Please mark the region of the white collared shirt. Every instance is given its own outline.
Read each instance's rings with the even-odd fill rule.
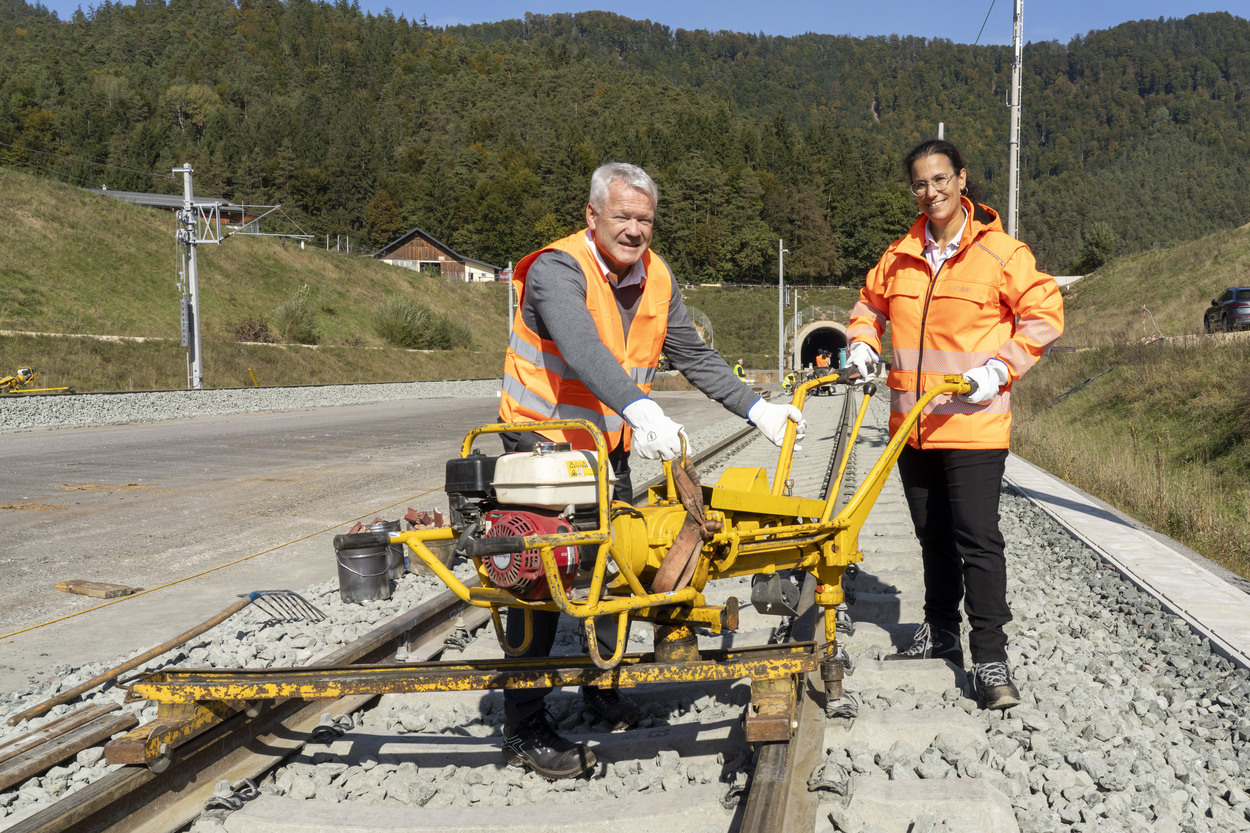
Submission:
[[[931,267],[934,274],[936,275],[946,260],[953,256],[957,251],[968,222],[968,212],[964,210],[964,220],[958,232],[948,245],[939,250],[938,245],[931,232],[931,223],[926,222],[925,231],[925,238],[924,255]]]
[[[646,275],[641,257],[629,270],[625,275],[620,277],[614,284],[617,288],[625,288],[636,284],[640,286],[645,285]],[[612,274],[595,242],[593,232],[588,229],[585,233],[588,244],[602,273],[605,277]]]

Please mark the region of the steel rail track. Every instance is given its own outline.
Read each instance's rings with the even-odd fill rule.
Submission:
[[[255,778],[304,745],[324,713],[347,714],[364,706],[373,696],[359,696],[328,703],[292,700],[260,705],[254,718],[241,711],[176,750],[174,763],[160,773],[136,765],[119,769],[8,829],[10,833],[44,833],[109,831],[119,833],[166,833],[180,829],[197,816],[220,779],[235,784],[246,778]],[[439,653],[443,640],[457,628],[457,620],[471,615],[451,591],[444,591],[355,641],[311,663],[314,667],[380,662],[393,655],[402,642],[408,644],[410,658]]]
[[[198,816],[220,780],[235,785],[246,779],[256,779],[301,748],[326,714],[349,714],[366,706],[375,696],[361,695],[328,703],[291,700],[255,705],[253,718],[241,711],[174,750],[170,766],[160,772],[141,766],[125,766],[8,828],[6,833],[172,833],[185,827]],[[466,606],[448,589],[343,647],[314,661],[312,667],[379,663],[391,658],[402,645],[407,647],[409,661],[426,661],[440,654],[445,639],[459,627],[475,628],[489,619],[487,611]],[[756,431],[749,426],[695,454],[695,464],[704,464],[728,452]],[[633,501],[644,499],[648,488],[664,483],[663,474],[638,485]]]
[[[807,789],[807,777],[816,768],[822,757],[824,711],[816,695],[823,699],[823,686],[817,673],[811,673],[803,680],[796,712],[796,723],[788,743],[762,743],[756,754],[753,773],[742,811],[739,833],[790,833],[814,829],[818,803],[817,794]],[[807,573],[800,594],[800,605],[789,636],[790,641],[811,641],[817,639],[823,625],[822,609],[814,605],[815,577]],[[855,414],[853,397],[847,388],[840,392],[844,399],[834,452],[829,463],[831,476],[826,476],[824,500],[835,483],[838,464],[846,452],[849,430]],[[844,489],[837,502],[839,508],[844,501]]]

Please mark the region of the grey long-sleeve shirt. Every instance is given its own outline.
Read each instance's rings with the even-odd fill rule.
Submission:
[[[521,313],[526,324],[540,336],[554,341],[566,363],[597,399],[619,414],[632,402],[644,395],[600,338],[586,301],[586,279],[576,259],[565,252],[549,251],[536,258],[528,271]],[[663,351],[674,366],[698,389],[731,412],[745,419],[751,407],[760,397],[736,377],[723,359],[700,338],[689,317],[674,277]],[[642,286],[612,288],[627,337],[642,293]]]

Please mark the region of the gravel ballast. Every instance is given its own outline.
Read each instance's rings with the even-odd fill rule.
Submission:
[[[961,709],[980,721],[986,730],[986,742],[966,745],[942,734],[923,750],[900,743],[884,755],[852,747],[830,750],[826,759],[854,774],[894,779],[968,777],[986,778],[1010,799],[1023,833],[1070,831],[1184,831],[1188,833],[1250,830],[1250,804],[1245,785],[1250,782],[1250,721],[1239,706],[1250,698],[1250,674],[1212,651],[1209,643],[1113,569],[1028,500],[1008,490],[1003,494],[1001,527],[1007,541],[1009,597],[1015,622],[1008,626],[1011,672],[1021,691],[1023,705],[1003,713],[981,710],[954,688],[940,694],[901,689],[863,691],[863,707],[877,709]],[[839,830],[868,831],[861,819],[834,815]]]
[[[827,750],[826,760],[854,774],[899,780],[984,777],[1010,799],[1022,832],[1070,831],[1250,831],[1250,723],[1243,706],[1250,698],[1250,673],[1212,651],[1209,644],[1031,503],[1008,488],[1002,498],[1002,530],[1008,543],[1009,595],[1015,620],[1009,627],[1011,664],[1024,704],[1005,713],[982,711],[957,688],[935,693],[900,688],[861,690],[862,709],[951,709],[971,714],[986,730],[985,742],[967,743],[943,734],[923,749],[899,742],[885,753],[852,746]],[[574,804],[644,791],[668,791],[741,779],[746,760],[691,767],[671,754],[612,768],[600,778],[552,783],[497,763],[425,770],[399,760],[347,760],[310,746],[300,764],[277,771],[260,785],[264,794],[417,806]],[[310,587],[304,594],[329,615],[328,623],[277,625],[245,612],[159,664],[261,667],[305,663],[444,588],[431,578],[410,574],[397,583],[392,601],[343,606],[334,582]],[[213,414],[340,405],[351,387],[287,391],[184,392],[143,406],[105,402],[97,418],[75,406],[60,414],[45,400],[15,400],[0,420],[2,431],[181,418],[217,392]],[[501,709],[434,706],[418,710],[388,701],[371,721],[394,730],[499,740]],[[80,753],[78,759],[0,794],[0,829],[108,772],[97,749]],[[743,692],[643,700],[647,725],[732,719],[741,714]],[[411,396],[493,395],[498,382],[368,386],[359,402]],[[116,663],[66,670],[57,684],[36,690],[0,694],[0,713],[11,714]],[[603,731],[584,715],[579,698],[551,697],[552,710],[562,731],[573,735]],[[727,435],[740,420],[727,420],[691,437],[698,448]],[[838,830],[873,833],[861,818],[835,813],[831,823]],[[71,708],[62,706],[46,717],[8,730],[0,739],[28,731]],[[91,702],[120,702],[121,692],[115,688],[96,693]],[[207,816],[196,826],[208,831],[219,825],[219,816]],[[559,638],[572,646],[578,635],[567,627]],[[632,649],[645,649],[646,636],[634,633]],[[971,819],[961,833],[981,829]],[[126,413],[141,406],[141,420]],[[637,483],[650,475],[638,469]]]
[[[288,411],[409,399],[492,396],[500,390],[500,379],[471,380],[280,388],[249,388],[53,396],[6,397],[0,412],[0,433],[29,430],[145,423],[187,418],[235,414]]]

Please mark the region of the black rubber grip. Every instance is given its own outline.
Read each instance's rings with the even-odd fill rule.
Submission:
[[[524,536],[497,536],[499,537],[471,538],[464,543],[463,550],[468,557],[482,557],[520,552],[524,551]]]
[[[333,540],[333,547],[337,551],[390,545],[389,533],[382,531],[366,531],[362,532],[336,535]]]

